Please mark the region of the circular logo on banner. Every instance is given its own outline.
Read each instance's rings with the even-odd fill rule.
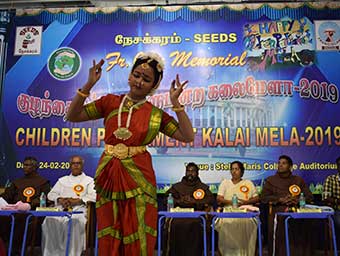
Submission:
[[[193,197],[198,200],[200,200],[204,198],[205,194],[204,190],[200,189],[197,189],[197,190],[193,192]]]
[[[54,79],[65,81],[70,79],[77,75],[80,69],[81,65],[81,59],[79,53],[75,50],[71,48],[67,47],[63,47],[56,50],[51,54],[48,60],[48,70],[52,77],[56,78]]]
[[[334,46],[339,43],[340,37],[340,28],[336,22],[331,21],[327,21],[320,24],[318,31],[318,36],[319,34],[320,39],[324,44]]]
[[[296,196],[300,194],[301,190],[299,186],[294,184],[289,187],[289,192],[290,192],[292,196]]]

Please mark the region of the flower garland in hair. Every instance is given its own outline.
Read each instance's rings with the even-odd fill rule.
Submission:
[[[158,72],[161,73],[164,69],[165,66],[163,58],[158,54],[153,52],[139,52],[136,56],[134,60],[134,64],[135,63],[137,59],[149,59],[148,63],[149,62],[153,61],[153,60],[157,62],[157,66],[156,67]]]

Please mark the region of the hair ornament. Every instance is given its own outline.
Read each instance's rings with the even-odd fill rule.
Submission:
[[[146,63],[142,63],[141,66],[144,70],[147,69],[151,68],[149,67],[151,66],[147,63],[149,62],[144,62]]]
[[[153,52],[139,52],[136,56],[134,60],[134,64],[135,63],[137,59],[150,59],[147,62],[149,63],[153,61],[153,60],[157,62],[157,63],[156,67],[158,72],[162,72],[164,70],[164,66],[165,66],[163,58],[158,54]]]

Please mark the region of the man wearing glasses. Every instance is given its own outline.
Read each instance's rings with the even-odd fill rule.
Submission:
[[[48,194],[48,199],[55,202],[55,206],[62,210],[73,211],[82,211],[84,214],[77,214],[72,216],[72,231],[69,252],[68,256],[79,256],[85,248],[85,235],[86,213],[86,202],[95,202],[96,198],[96,193],[94,189],[94,181],[92,177],[85,175],[83,171],[84,161],[82,157],[78,156],[72,156],[70,162],[71,174],[60,178]],[[43,234],[42,239],[42,245],[43,255],[46,256],[65,255],[68,218],[66,217],[46,217],[42,227]]]
[[[41,176],[37,172],[39,164],[35,157],[29,156],[24,159],[23,168],[24,176],[13,181],[10,186],[6,188],[4,193],[0,195],[9,205],[4,209],[13,210],[33,210],[40,205],[40,196],[43,191],[46,195],[50,190],[50,185],[48,180]],[[21,246],[22,236],[24,229],[26,214],[17,214],[15,221],[15,228],[13,240],[12,252],[13,256],[19,254]],[[0,235],[4,240],[7,245],[10,231],[10,222],[8,217],[0,217],[1,224],[0,227]],[[29,236],[27,240],[31,240]]]

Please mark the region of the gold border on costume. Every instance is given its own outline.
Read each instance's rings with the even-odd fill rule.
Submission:
[[[97,110],[95,104],[95,102],[92,102],[86,105],[85,106],[85,110],[89,118],[92,120],[98,119],[102,117],[100,113]]]

